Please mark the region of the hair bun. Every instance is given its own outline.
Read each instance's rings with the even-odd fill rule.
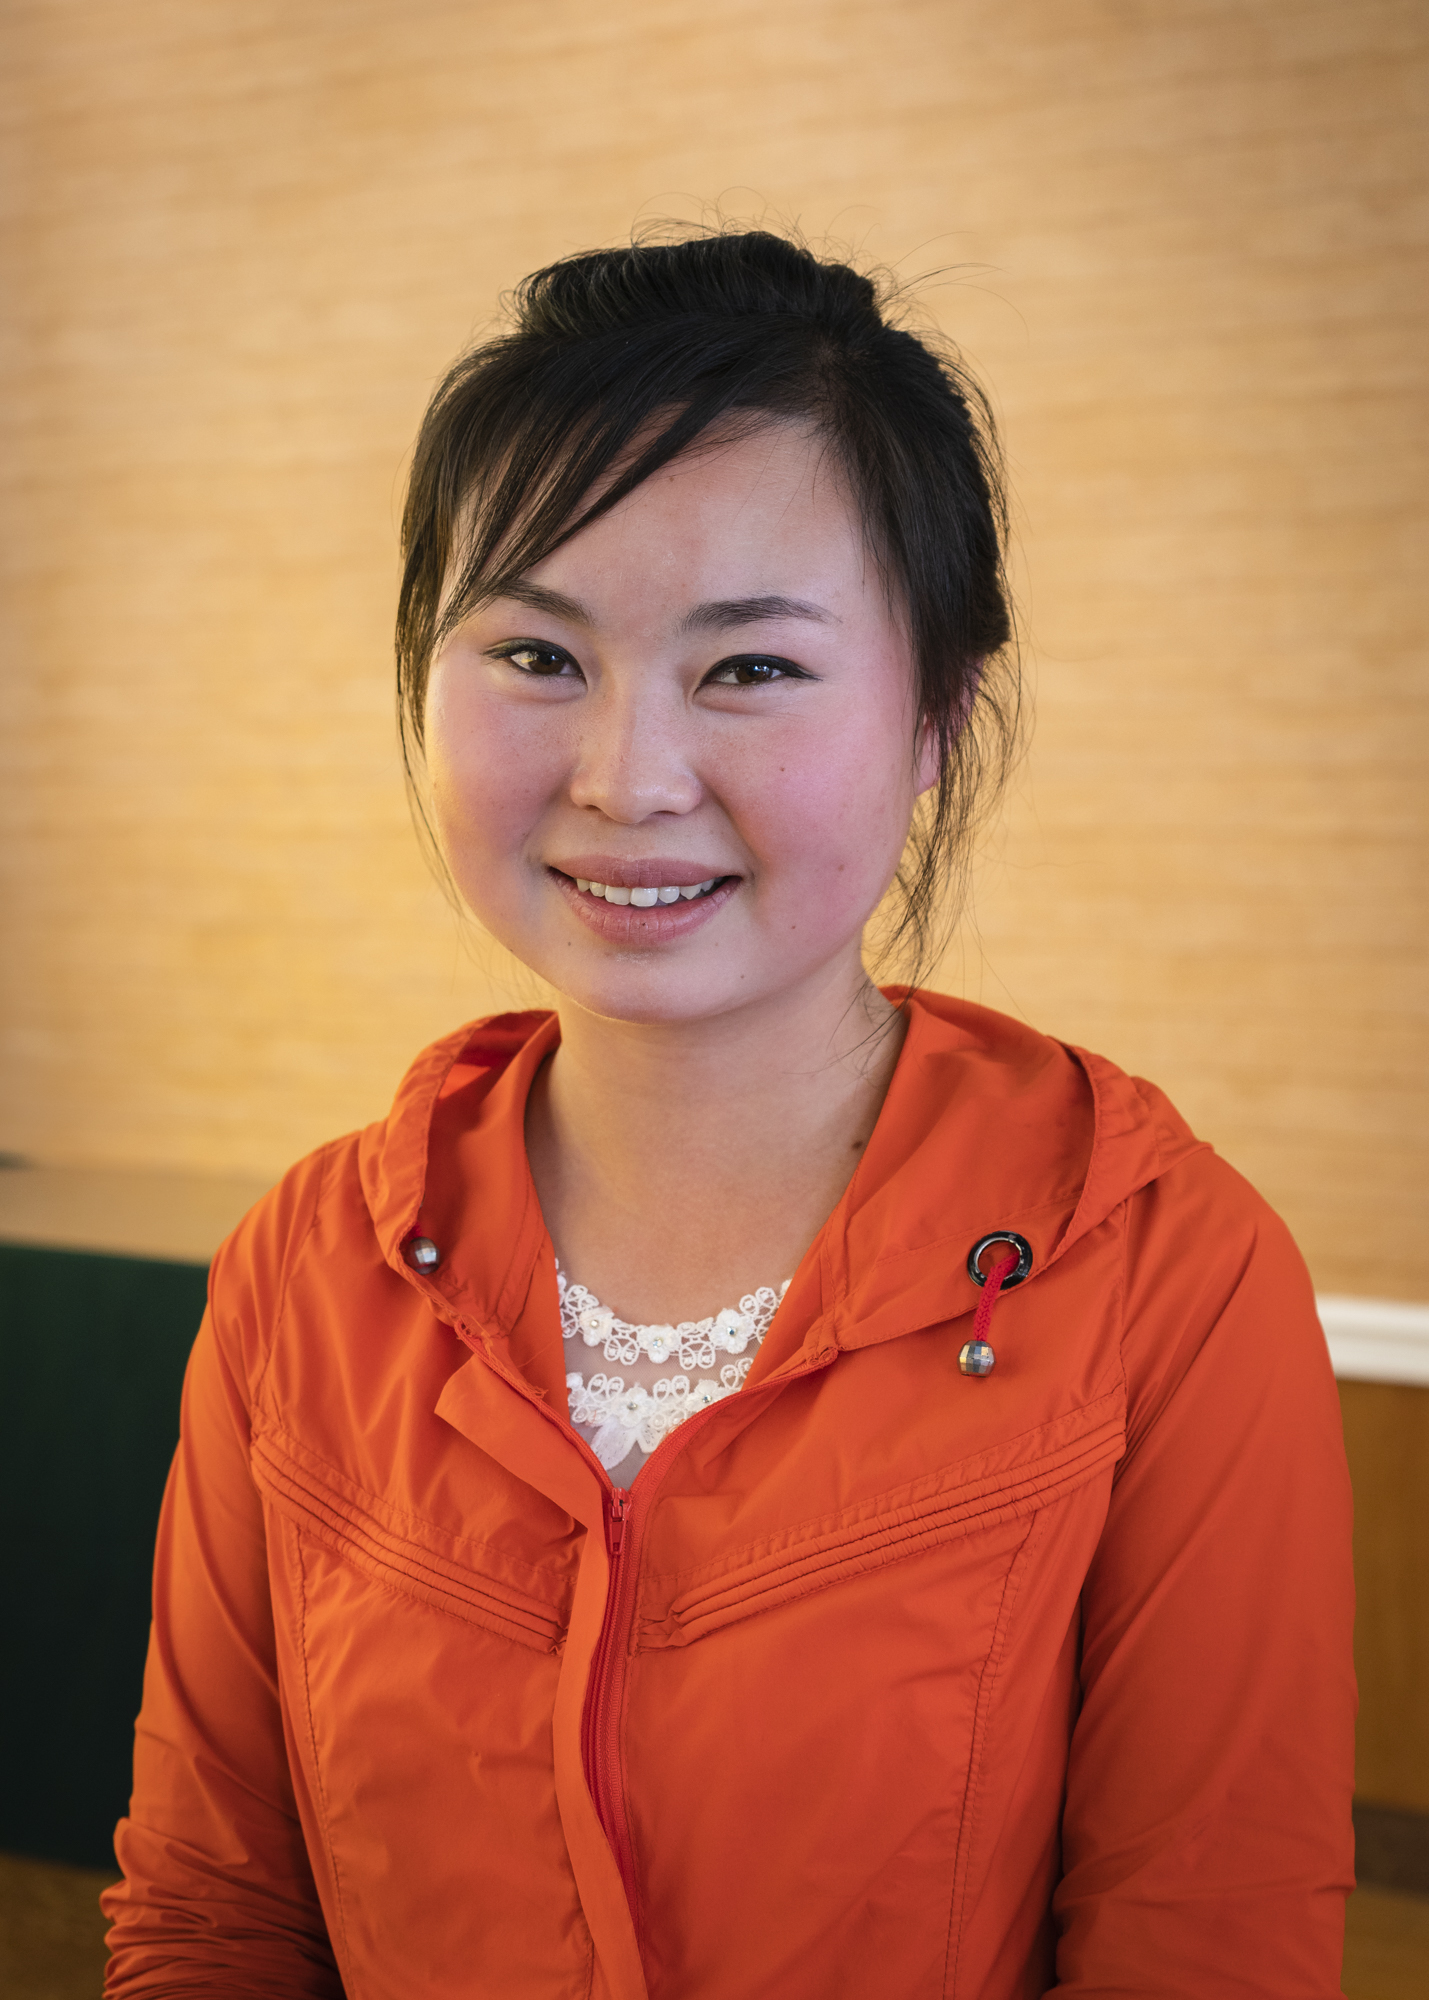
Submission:
[[[884,328],[877,289],[870,279],[846,265],[822,262],[803,247],[764,230],[734,235],[706,235],[668,244],[637,244],[627,250],[596,252],[565,259],[528,276],[514,294],[519,334],[582,340],[624,328],[649,328],[652,324],[701,318],[766,316],[816,325],[835,335],[866,337]]]

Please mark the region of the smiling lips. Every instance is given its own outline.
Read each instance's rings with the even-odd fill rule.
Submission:
[[[627,887],[593,881],[577,876],[575,880],[578,890],[613,904],[648,909],[660,904],[669,905],[679,900],[691,901],[709,894],[722,877],[712,877],[697,884],[683,885],[670,884]]]
[[[611,943],[639,948],[678,941],[701,929],[736,893],[743,878],[738,874],[716,873],[698,878],[691,864],[667,856],[632,862],[592,854],[571,858],[562,865],[548,864],[551,879],[588,928]]]

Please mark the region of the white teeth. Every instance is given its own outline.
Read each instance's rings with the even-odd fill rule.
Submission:
[[[578,877],[575,879],[578,890],[617,905],[628,905],[644,909],[660,904],[669,905],[679,900],[692,900],[711,891],[720,878],[714,877],[696,885],[625,888],[604,884]]]

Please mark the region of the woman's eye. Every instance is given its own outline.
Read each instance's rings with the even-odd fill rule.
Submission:
[[[569,655],[557,647],[536,642],[517,642],[494,650],[496,657],[506,659],[524,673],[539,677],[554,677],[575,666]]]
[[[802,671],[789,662],[757,656],[722,661],[707,677],[707,684],[741,686],[767,685],[785,679],[807,678]]]

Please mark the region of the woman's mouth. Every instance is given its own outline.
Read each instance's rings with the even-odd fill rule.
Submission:
[[[660,904],[670,905],[680,900],[691,901],[711,893],[724,878],[716,876],[694,885],[667,885],[627,887],[575,878],[577,890],[616,905],[648,909]]]
[[[697,881],[660,879],[666,871],[657,863],[622,868],[628,879],[622,883],[609,883],[593,876],[549,866],[548,875],[586,927],[612,944],[640,949],[676,942],[698,931],[737,893],[743,877],[718,873]],[[684,864],[666,864],[669,873],[687,875],[691,872]],[[631,883],[627,877],[638,872],[648,877],[644,882]]]

